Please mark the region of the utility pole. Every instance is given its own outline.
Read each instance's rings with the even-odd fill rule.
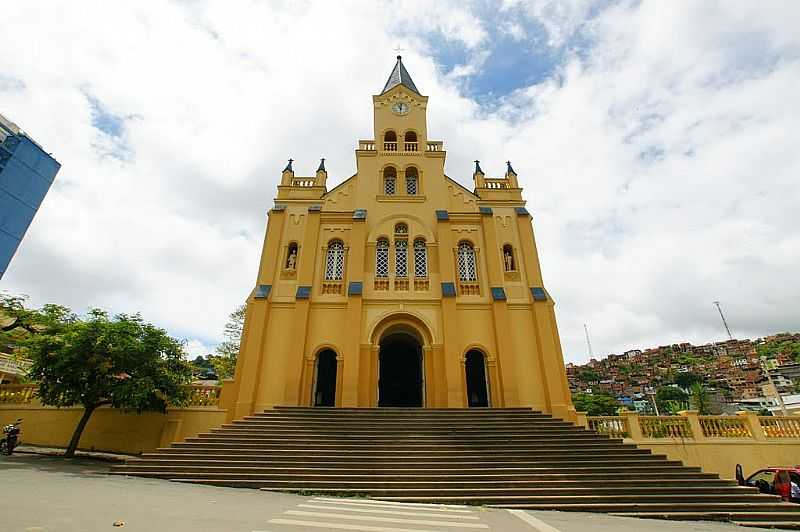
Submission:
[[[730,330],[723,313],[721,309],[719,301],[714,301],[713,303],[717,308],[722,320],[730,340],[734,339],[732,335]]]
[[[584,322],[584,327],[586,340],[590,359],[593,358],[593,353],[589,337],[588,329],[586,324]]]

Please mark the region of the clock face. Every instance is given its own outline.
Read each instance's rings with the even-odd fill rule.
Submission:
[[[396,102],[392,107],[392,111],[397,114],[402,115],[407,114],[409,111],[409,105],[403,102]]]

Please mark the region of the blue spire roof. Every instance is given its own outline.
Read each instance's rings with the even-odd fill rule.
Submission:
[[[392,71],[381,93],[384,94],[396,86],[402,85],[411,90],[415,93],[421,96],[421,94],[415,85],[408,72],[402,63],[402,58],[398,54],[397,58],[397,62]]]

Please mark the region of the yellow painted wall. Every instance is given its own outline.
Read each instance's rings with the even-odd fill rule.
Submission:
[[[735,467],[737,463],[742,465],[746,477],[758,469],[773,466],[797,466],[800,462],[800,442],[783,442],[772,440],[768,442],[744,442],[736,441],[714,442],[701,442],[673,440],[660,442],[626,440],[626,442],[635,443],[638,447],[651,449],[654,453],[667,455],[670,459],[681,460],[685,465],[702,467],[705,472],[718,473],[722,478],[735,479]]]
[[[166,446],[173,441],[179,441],[225,423],[226,411],[214,408],[201,408],[169,409],[167,414],[126,412],[102,406],[94,412],[84,431],[79,445],[79,449],[136,454],[152,451],[157,448]],[[0,426],[15,421],[18,417],[23,419],[21,438],[24,443],[43,446],[66,447],[83,412],[81,408],[60,408],[44,407],[35,402],[29,405],[18,405],[0,406]]]
[[[310,405],[316,356],[323,347],[337,352],[337,406],[376,406],[380,335],[401,325],[423,340],[426,407],[466,407],[464,356],[470,348],[484,352],[492,406],[528,406],[574,420],[552,300],[534,301],[530,288],[544,288],[529,214],[513,170],[493,179],[476,170],[469,189],[444,174],[445,153],[443,143],[428,139],[427,119],[428,99],[401,85],[371,98],[374,110],[374,139],[357,142],[355,175],[329,190],[325,171],[301,178],[288,168],[283,172],[274,207],[270,212],[256,283],[249,299],[241,353],[234,380],[226,389],[235,396],[233,418],[278,405]],[[395,224],[408,225],[409,290],[395,289],[394,246],[390,247],[390,290],[375,289],[375,249],[379,237],[396,242]],[[460,241],[471,241],[476,251],[480,295],[465,295],[459,287],[456,249]],[[323,292],[326,250],[333,238],[345,243],[345,271],[339,294]],[[428,289],[415,289],[413,273],[413,242],[417,238],[425,239],[428,257]],[[385,195],[383,180],[390,166],[397,170],[396,195]],[[406,170],[415,167],[419,177],[417,194],[406,194]],[[389,129],[397,133],[398,151],[388,150],[382,140]],[[403,138],[406,130],[417,133],[417,150],[406,150]],[[513,249],[515,268],[508,272],[502,255],[505,244]],[[296,268],[287,267],[288,250],[298,245]],[[455,283],[457,297],[443,296],[442,283]],[[362,282],[362,295],[347,295],[350,282]],[[409,105],[408,114],[396,114],[392,109],[398,101]],[[310,299],[297,299],[298,287],[310,287]],[[491,288],[504,290],[506,300],[493,298]],[[439,219],[436,211],[447,211],[447,219]],[[355,214],[366,209],[365,220]]]

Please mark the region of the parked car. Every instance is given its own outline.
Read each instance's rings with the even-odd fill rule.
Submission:
[[[758,488],[761,493],[780,495],[784,500],[796,503],[800,503],[800,466],[790,467],[767,467],[753,473],[745,479],[741,465],[737,463],[736,470],[736,478],[739,485],[746,486],[752,486]]]

